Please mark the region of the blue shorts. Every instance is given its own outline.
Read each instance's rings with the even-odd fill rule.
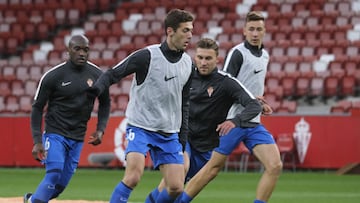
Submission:
[[[238,146],[241,141],[243,141],[245,145],[250,151],[252,154],[252,150],[256,145],[261,144],[275,144],[275,141],[273,137],[267,129],[261,124],[260,124],[254,128],[241,128],[237,127],[233,129],[226,135],[220,137],[220,142],[218,147],[214,149],[217,152],[226,155],[230,155],[233,150]]]
[[[188,172],[186,176],[186,182],[196,174],[208,161],[211,158],[212,150],[204,152],[200,152],[192,148],[191,146],[187,141],[185,150],[188,154],[190,159],[190,166]]]
[[[79,141],[68,138],[61,135],[49,133],[45,133],[43,136],[43,144],[45,151],[46,156],[44,161],[46,169],[46,171],[50,171],[56,169],[61,170],[61,178],[58,184],[63,185],[61,186],[66,186],[75,172],[79,162],[80,156],[83,146],[83,141]]]
[[[134,152],[142,153],[145,157],[149,150],[153,162],[154,168],[158,168],[159,165],[166,164],[184,164],[183,154],[182,149],[182,145],[180,144],[178,134],[174,133],[168,136],[163,135],[155,132],[148,131],[144,129],[132,126],[127,126],[126,133],[126,138],[128,142],[127,148],[125,153]]]

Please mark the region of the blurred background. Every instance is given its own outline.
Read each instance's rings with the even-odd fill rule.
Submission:
[[[90,60],[105,70],[116,64],[132,52],[149,44],[160,43],[164,40],[163,20],[167,12],[174,7],[190,11],[195,15],[193,40],[187,51],[193,57],[195,43],[202,37],[214,38],[220,44],[220,58],[218,66],[221,70],[223,61],[230,48],[243,40],[242,29],[244,25],[246,13],[252,10],[262,11],[266,18],[267,33],[263,44],[271,56],[266,81],[265,98],[274,110],[274,114],[263,118],[263,122],[273,134],[279,145],[286,144],[282,151],[285,168],[294,171],[298,169],[315,169],[338,170],[346,166],[360,162],[360,130],[358,126],[360,122],[360,0],[198,0],[144,0],[130,1],[106,0],[0,0],[0,126],[3,133],[1,137],[5,144],[0,150],[1,154],[14,154],[0,157],[0,166],[15,167],[28,167],[41,166],[31,159],[32,142],[29,126],[29,117],[32,102],[38,82],[43,73],[66,59],[66,46],[68,38],[74,34],[85,34],[90,40]],[[125,148],[123,142],[119,142],[120,125],[124,117],[132,75],[110,87],[112,101],[111,116],[105,143],[96,148],[86,145],[79,166],[88,167],[121,167],[125,164],[116,150]],[[240,145],[229,158],[226,170],[234,170],[245,171],[262,169],[244,147]],[[93,117],[89,124],[89,132],[95,128],[96,122]],[[150,159],[147,165],[151,166]]]

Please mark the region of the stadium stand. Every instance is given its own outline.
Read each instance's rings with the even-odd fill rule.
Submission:
[[[34,96],[34,85],[43,72],[66,58],[65,44],[72,33],[83,33],[88,36],[92,44],[91,60],[104,69],[111,67],[124,58],[131,52],[146,45],[161,42],[163,38],[162,19],[171,8],[180,8],[192,11],[196,16],[193,42],[202,37],[212,37],[220,43],[220,68],[227,52],[232,46],[243,40],[242,31],[244,16],[249,10],[262,10],[266,17],[267,34],[264,43],[271,56],[265,96],[271,100],[275,113],[295,113],[298,106],[304,107],[318,105],[328,106],[328,111],[318,111],[319,114],[331,113],[331,105],[341,100],[350,100],[359,96],[360,74],[359,62],[360,28],[360,1],[341,0],[337,1],[284,0],[276,1],[265,0],[251,1],[240,0],[236,1],[148,0],[129,1],[105,0],[81,0],[77,1],[65,0],[20,0],[16,1],[2,0],[0,4],[0,64],[1,78],[0,82],[1,94],[5,108],[8,96],[22,97],[20,80],[26,96]],[[118,87],[111,90],[112,97],[119,95],[119,91],[127,94],[130,82],[124,80]],[[124,99],[114,97],[116,105],[113,112],[122,115],[124,110]],[[189,48],[189,54],[194,54],[193,43]],[[51,43],[51,47],[43,48],[43,43]],[[289,101],[291,108],[285,106]],[[28,89],[27,84],[33,84]]]

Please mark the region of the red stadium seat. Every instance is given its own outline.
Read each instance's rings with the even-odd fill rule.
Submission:
[[[26,82],[25,80],[24,87],[25,85],[25,90],[24,94],[27,95],[31,96],[35,95],[35,94],[37,87],[38,81],[32,80],[27,80]]]
[[[356,88],[356,78],[354,76],[350,75],[346,76],[345,76],[341,79],[340,84],[339,95],[342,97],[350,96],[354,96]]]
[[[352,102],[347,100],[342,100],[338,102],[335,105],[330,108],[330,112],[333,113],[345,113],[349,112],[352,106]]]
[[[5,97],[10,95],[11,93],[11,88],[10,84],[11,84],[9,80],[0,79],[0,96]]]
[[[325,78],[324,83],[324,96],[327,98],[332,97],[336,97],[338,94],[339,83],[339,79],[337,77],[333,76],[329,76]]]
[[[284,100],[281,102],[281,106],[279,107],[279,111],[281,108],[286,109],[287,112],[291,113],[295,113],[296,111],[297,106],[297,102],[295,101]]]
[[[19,101],[17,96],[13,95],[10,95],[5,98],[5,111],[11,113],[16,113],[19,109]]]
[[[31,112],[32,108],[33,97],[31,96],[25,95],[23,95],[19,97],[19,112],[21,113],[25,113],[27,114]]]
[[[291,77],[286,76],[281,79],[281,84],[283,88],[284,91],[283,94],[285,97],[292,97],[294,95],[295,89],[295,79],[292,77]]]
[[[129,95],[127,94],[121,94],[116,96],[116,100],[117,110],[119,110],[125,112],[125,110],[126,110],[129,99]]]
[[[13,80],[11,83],[11,91],[12,95],[19,96],[24,95],[25,90],[24,92],[24,90],[23,81],[19,80]]]
[[[308,77],[298,77],[296,81],[296,85],[295,94],[296,97],[302,97],[307,96],[309,92],[310,84],[311,79]]]

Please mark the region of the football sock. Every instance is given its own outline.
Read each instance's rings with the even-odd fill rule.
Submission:
[[[166,189],[163,189],[162,192],[160,192],[156,200],[156,203],[173,203],[175,199],[173,197],[169,196],[169,195]]]
[[[150,193],[149,194],[145,200],[145,203],[156,203],[156,201],[155,201],[157,198],[160,192],[159,191],[157,187]]]
[[[193,198],[191,197],[185,192],[185,191],[181,193],[175,201],[174,203],[189,203],[191,202]]]
[[[55,170],[48,170],[43,180],[42,180],[34,194],[32,196],[32,202],[48,202],[54,193],[55,189],[55,187],[54,183],[58,182],[59,178],[60,178],[61,170],[57,169],[53,169]]]
[[[115,188],[112,194],[110,201],[110,203],[127,203],[129,197],[132,190],[131,188],[127,186],[121,181]]]
[[[62,186],[58,184],[56,186],[55,184],[55,189],[53,194],[52,195],[50,199],[55,199],[56,198],[64,191],[65,187],[66,186]]]
[[[255,198],[254,203],[265,203],[267,202],[260,200],[256,199]]]

